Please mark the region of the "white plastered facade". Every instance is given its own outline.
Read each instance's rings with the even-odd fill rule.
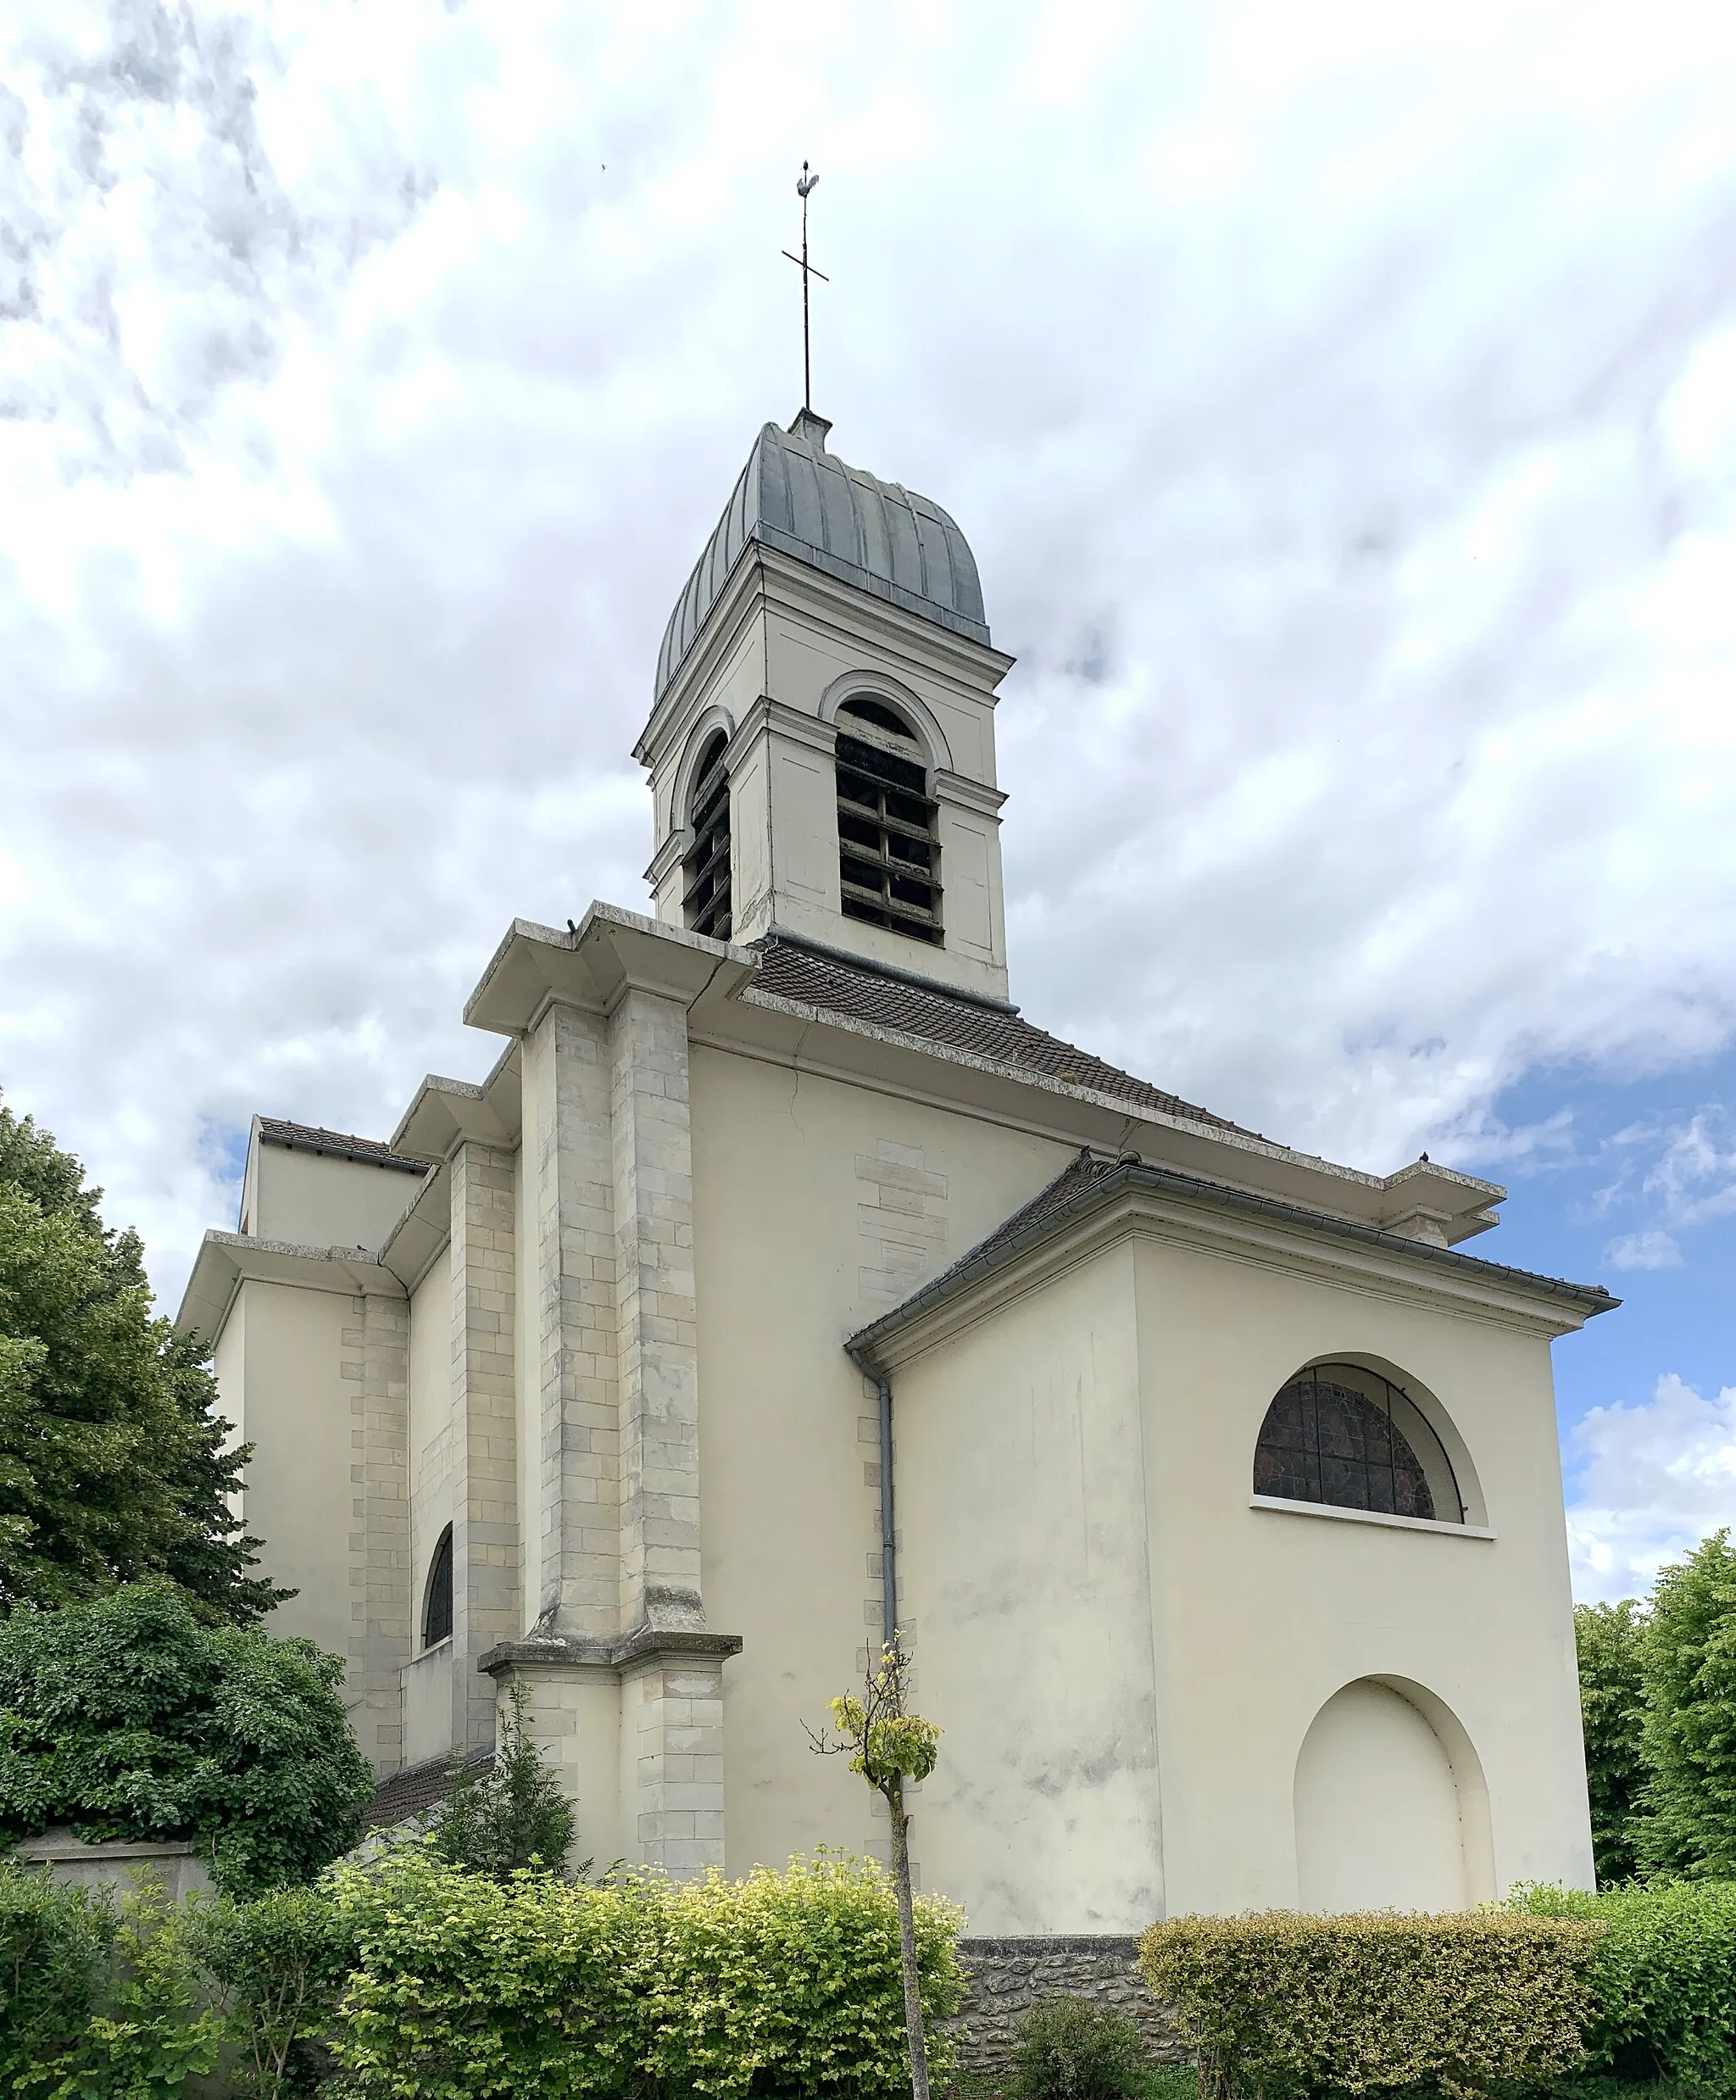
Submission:
[[[1127,1089],[898,1021],[908,972],[971,1017],[1007,1011],[993,710],[1007,657],[776,548],[748,545],[665,688],[640,744],[655,806],[654,918],[598,905],[570,932],[515,922],[465,1010],[504,1047],[485,1082],[425,1081],[387,1148],[256,1122],[238,1233],[209,1235],[181,1315],[214,1340],[225,1406],[255,1449],[245,1511],[270,1574],[299,1590],[273,1623],[343,1654],[357,1732],[381,1778],[489,1742],[504,1691],[526,1684],[537,1734],[578,1804],[580,1853],[733,1874],[822,1844],[879,1849],[872,1797],[804,1734],[858,1674],[884,1626],[881,1379],[892,1396],[899,1623],[913,1648],[920,1702],[945,1729],[940,1768],[916,1800],[919,1872],[986,1933],[1122,1933],[1179,1910],[1474,1902],[1520,1879],[1589,1884],[1591,1872],[1549,1351],[1610,1301],[1449,1251],[1493,1223],[1494,1187],[1422,1161],[1385,1178],[1332,1166]],[[1272,1395],[1305,1365],[1363,1362],[1414,1393],[1449,1451],[1466,1521],[1410,1522],[1255,1496],[1254,1447]],[[945,902],[944,941],[931,948],[841,915],[832,748],[838,705],[862,694],[899,711],[925,756]],[[698,746],[726,735],[735,922],[727,944],[680,925],[687,805]],[[854,961],[886,1011],[796,994],[767,966],[776,944]],[[957,1266],[1081,1156],[1119,1167],[1084,1197]],[[429,1570],[451,1529],[452,1633],[425,1640]]]

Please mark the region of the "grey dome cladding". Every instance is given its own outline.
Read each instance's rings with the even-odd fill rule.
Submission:
[[[660,699],[686,657],[737,561],[752,543],[770,547],[978,643],[990,641],[976,566],[965,537],[949,515],[930,500],[851,466],[824,448],[829,423],[804,410],[787,432],[770,422],[762,427],[733,492],[669,620],[659,659],[654,700]]]

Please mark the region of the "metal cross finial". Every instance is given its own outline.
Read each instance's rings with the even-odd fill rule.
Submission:
[[[826,275],[811,265],[809,260],[808,236],[808,198],[820,179],[817,174],[810,174],[808,162],[804,159],[796,188],[803,206],[801,254],[798,256],[787,249],[783,253],[789,259],[798,264],[803,276],[803,317],[804,409],[812,414],[810,316],[810,276],[830,281]]]

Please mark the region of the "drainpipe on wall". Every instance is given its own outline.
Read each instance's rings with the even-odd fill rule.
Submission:
[[[874,1384],[877,1396],[880,1463],[882,1615],[883,1642],[889,1646],[893,1641],[897,1624],[893,1468],[893,1395],[889,1379],[864,1349],[847,1344],[847,1352],[861,1373]]]

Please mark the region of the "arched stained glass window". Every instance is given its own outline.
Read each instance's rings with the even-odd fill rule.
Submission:
[[[1355,1365],[1326,1363],[1308,1368],[1289,1381],[1272,1400],[1260,1429],[1255,1460],[1254,1488],[1257,1495],[1422,1519],[1463,1522],[1464,1515],[1446,1454],[1425,1418],[1402,1389],[1379,1373]],[[1427,1468],[1412,1440],[1433,1443]],[[1430,1480],[1432,1471],[1449,1492],[1438,1498]]]
[[[437,1544],[430,1568],[424,1610],[424,1646],[431,1646],[452,1636],[453,1623],[453,1528],[447,1526]]]

